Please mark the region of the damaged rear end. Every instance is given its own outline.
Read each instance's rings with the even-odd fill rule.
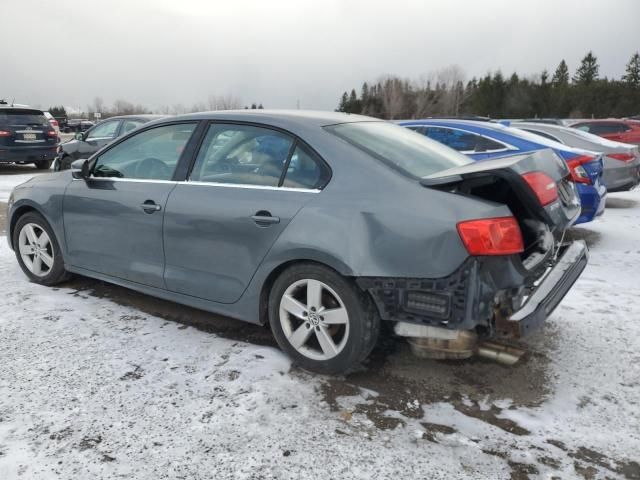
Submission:
[[[551,149],[465,165],[422,178],[419,182],[425,187],[506,205],[512,213],[511,217],[465,220],[457,224],[458,232],[470,255],[456,271],[444,279],[360,279],[361,285],[371,292],[384,319],[396,321],[396,333],[408,337],[414,347],[421,346],[434,358],[450,358],[452,347],[456,358],[468,356],[475,352],[505,358],[506,353],[485,347],[478,349],[477,340],[500,336],[518,338],[538,329],[557,306],[585,268],[588,252],[584,241],[565,241],[565,232],[579,217],[581,206],[568,166]]]

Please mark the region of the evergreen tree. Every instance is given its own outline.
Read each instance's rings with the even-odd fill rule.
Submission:
[[[599,70],[599,66],[596,58],[590,50],[586,56],[582,59],[581,64],[573,78],[573,81],[578,84],[584,85],[588,85],[592,83],[598,79]]]
[[[554,74],[552,78],[552,83],[557,86],[560,85],[568,85],[569,81],[569,73],[568,66],[563,58],[560,63],[556,69]]]
[[[640,87],[640,53],[636,52],[631,58],[628,63],[626,67],[626,71],[623,80],[630,86],[636,88]]]
[[[264,109],[263,105],[264,104],[260,103],[257,108],[260,109]]]
[[[349,98],[347,92],[345,91],[342,95],[340,102],[336,111],[341,112],[347,112],[349,102]]]
[[[250,108],[253,109],[257,109],[257,106],[255,102],[253,103],[252,103]]]

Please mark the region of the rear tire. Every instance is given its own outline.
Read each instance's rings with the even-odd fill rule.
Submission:
[[[41,161],[36,161],[35,163],[35,167],[40,170],[45,170],[50,168],[52,163],[52,160],[43,160]]]
[[[64,263],[60,248],[53,231],[46,220],[39,213],[31,211],[25,214],[19,218],[13,232],[12,244],[19,264],[23,271],[32,282],[49,286],[57,284],[70,278],[70,274],[64,269]]]
[[[376,308],[369,296],[358,288],[353,281],[324,266],[307,263],[291,266],[276,279],[270,292],[268,309],[271,328],[280,347],[303,369],[320,373],[335,374],[345,373],[366,358],[376,344],[380,327],[380,319]]]

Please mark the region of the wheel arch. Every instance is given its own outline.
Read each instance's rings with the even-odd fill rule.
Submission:
[[[276,279],[286,270],[293,266],[303,264],[308,264],[320,266],[327,268],[344,277],[352,277],[352,271],[344,264],[335,258],[319,260],[318,258],[302,257],[284,261],[273,267],[266,276],[261,286],[259,298],[259,323],[263,325],[268,324],[268,301],[271,290]]]
[[[8,233],[8,240],[9,244],[12,249],[14,248],[13,241],[14,232],[15,226],[20,218],[27,213],[31,212],[35,212],[41,215],[46,219],[45,214],[37,208],[31,204],[27,203],[28,204],[23,204],[16,208],[15,209],[10,218]]]

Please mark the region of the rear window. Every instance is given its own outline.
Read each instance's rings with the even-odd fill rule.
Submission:
[[[472,163],[467,157],[444,145],[439,143],[409,129],[386,122],[355,122],[328,126],[324,128],[359,149],[383,161],[394,168],[410,176],[419,178],[451,168]]]
[[[0,110],[0,123],[11,125],[48,125],[47,119],[41,111],[33,110],[13,110]]]

